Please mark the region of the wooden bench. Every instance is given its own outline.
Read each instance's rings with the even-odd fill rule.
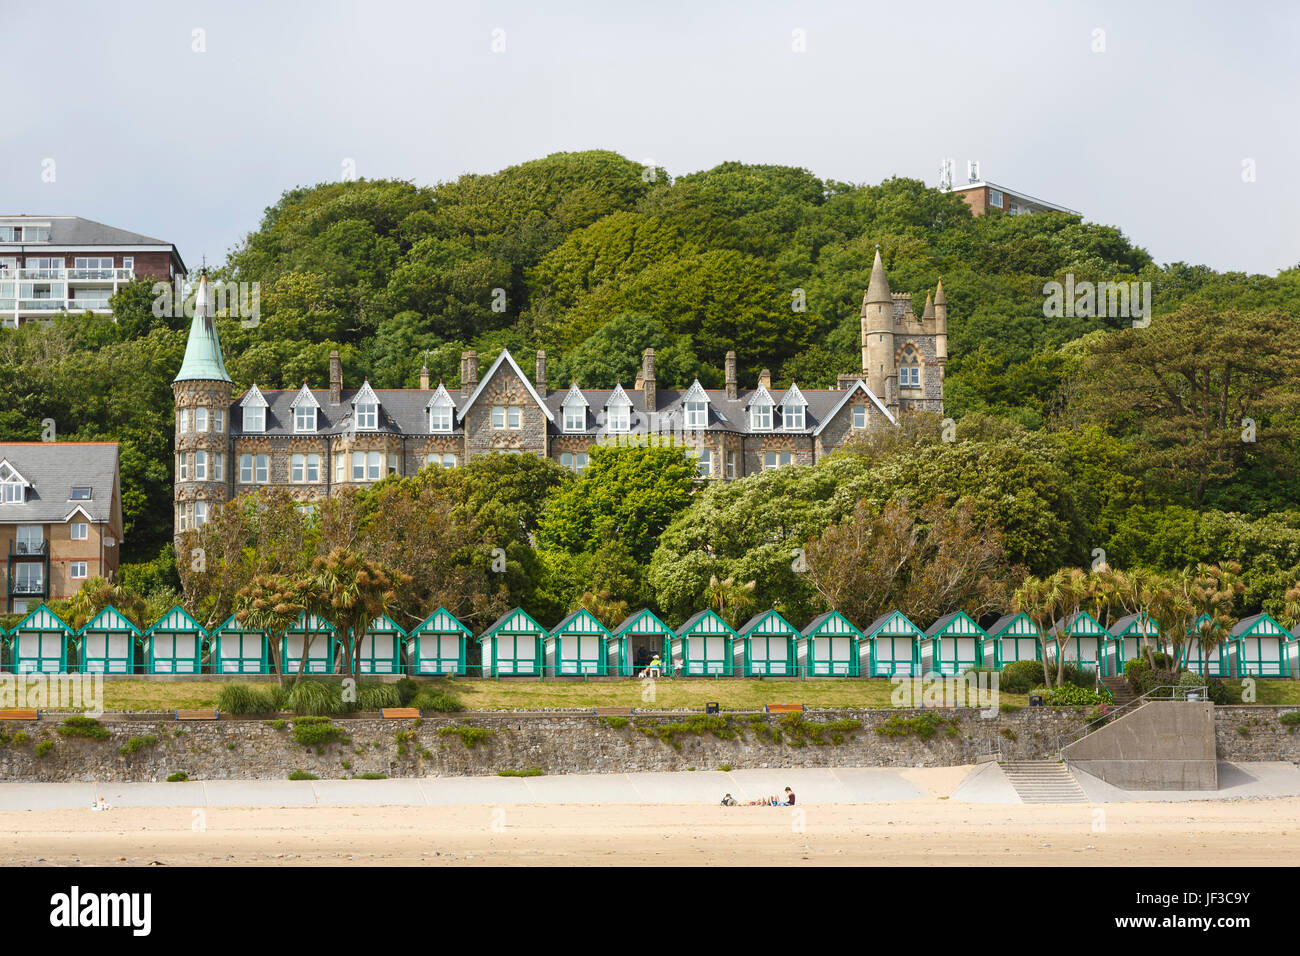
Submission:
[[[0,709],[0,720],[35,720],[39,719],[39,711],[35,709],[9,708],[7,709]]]
[[[765,712],[769,714],[802,713],[805,711],[805,706],[801,703],[797,704],[771,704],[765,705]]]
[[[408,707],[398,707],[396,708],[381,708],[380,712],[382,719],[412,719],[422,717],[422,713],[418,708]]]
[[[632,716],[634,713],[634,708],[630,707],[593,707],[593,714],[596,716]]]
[[[219,711],[214,708],[212,709],[179,709],[174,711],[175,719],[180,721],[189,720],[215,720],[219,719]]]

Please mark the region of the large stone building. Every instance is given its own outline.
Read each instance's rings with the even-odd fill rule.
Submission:
[[[902,412],[943,410],[943,371],[947,360],[947,303],[941,283],[918,317],[907,294],[891,294],[878,250],[861,310],[862,370],[840,376],[835,389],[774,389],[765,370],[751,389],[739,386],[735,353],[727,353],[724,389],[705,389],[697,381],[684,391],[657,387],[654,349],[646,349],[635,383],[608,388],[548,387],[545,352],[539,352],[531,379],[507,350],[481,376],[476,352],[463,353],[459,387],[431,386],[425,369],[419,389],[345,388],[337,352],[332,355],[328,389],[264,390],[254,385],[235,399],[210,310],[196,308],[183,364],[173,384],[176,408],[175,528],[178,535],[203,523],[215,505],[258,487],[285,487],[306,503],[342,488],[369,484],[391,474],[410,475],[428,465],[452,467],[491,452],[537,454],[580,472],[593,444],[645,440],[647,435],[675,439],[686,445],[697,460],[700,478],[732,479],[792,464],[813,464],[857,432],[896,425]],[[208,302],[205,279],[197,301]]]

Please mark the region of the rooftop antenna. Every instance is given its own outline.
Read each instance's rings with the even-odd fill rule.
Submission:
[[[948,191],[952,188],[953,180],[954,161],[950,158],[945,158],[941,160],[939,187],[942,191]]]
[[[968,182],[973,183],[978,182],[980,178],[980,172],[979,168],[980,164],[978,160],[968,160]]]

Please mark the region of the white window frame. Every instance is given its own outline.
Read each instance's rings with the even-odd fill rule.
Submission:
[[[751,417],[751,430],[758,431],[769,431],[772,427],[772,420],[773,406],[768,404],[754,404],[750,409]]]
[[[712,469],[712,456],[710,448],[701,448],[696,450],[695,456],[697,460],[696,470],[698,478],[712,478],[713,474]]]
[[[89,522],[74,522],[70,524],[70,540],[75,541],[84,541],[88,540],[88,536]]]
[[[1003,208],[1004,202],[1004,195],[1002,191],[990,188],[989,191],[989,205],[998,208]]]
[[[214,454],[213,459],[213,470],[212,481],[224,481],[224,453],[219,452]]]
[[[702,429],[707,427],[708,417],[708,402],[700,401],[685,402],[685,416],[684,427],[691,429]]]
[[[196,433],[206,433],[208,430],[208,409],[204,406],[199,406],[194,409],[194,427]]]
[[[207,467],[207,452],[204,450],[197,450],[194,454],[194,459],[193,480],[198,481],[207,481],[208,468]]]
[[[189,480],[189,454],[185,452],[180,452],[177,456],[177,482],[184,482]]]
[[[305,483],[306,461],[306,455],[303,453],[295,453],[291,455],[290,483]]]
[[[736,479],[736,474],[737,455],[735,451],[726,451],[726,475],[728,479]]]
[[[361,451],[354,451],[351,455],[351,481],[364,481],[366,464],[365,459],[365,452]]]
[[[266,408],[251,405],[244,408],[243,425],[243,431],[247,433],[264,433],[265,429],[265,418]]]
[[[255,483],[261,484],[265,484],[269,483],[269,472],[270,456],[267,454],[256,454],[254,457],[254,469]]]
[[[856,405],[852,407],[852,427],[856,429],[863,429],[867,427],[868,421],[867,409],[865,405]]]
[[[240,455],[239,466],[239,479],[241,484],[250,484],[254,483],[254,456],[250,453],[244,453]]]
[[[321,466],[321,456],[317,453],[308,453],[306,456],[306,483],[318,483],[320,480]]]
[[[217,434],[224,434],[225,426],[225,410],[218,408],[213,410],[213,432]]]
[[[521,406],[509,406],[507,409],[507,426],[508,430],[520,430],[522,427],[523,416]]]
[[[383,456],[381,452],[377,451],[371,451],[367,453],[366,462],[366,480],[371,481],[379,481],[383,476]]]
[[[575,471],[581,473],[587,466],[589,462],[589,454],[586,452],[580,452],[575,455]]]
[[[449,406],[433,406],[429,408],[430,420],[430,432],[443,432],[443,433],[452,431],[453,409]]]
[[[69,564],[69,574],[71,579],[76,580],[84,579],[88,577],[88,561],[71,561]]]
[[[564,407],[564,432],[576,432],[585,431],[587,407],[582,405],[573,405]]]
[[[196,531],[203,526],[208,521],[208,503],[204,500],[199,500],[194,502],[194,527]]]
[[[621,405],[606,407],[606,423],[607,431],[615,433],[626,433],[630,431],[630,407]]]
[[[803,430],[805,426],[805,406],[797,404],[793,404],[782,407],[782,428],[787,431],[796,430]]]
[[[377,405],[372,403],[363,403],[356,406],[356,426],[358,430],[366,430],[370,431],[377,430],[378,424]]]
[[[504,430],[506,427],[506,411],[504,406],[492,406],[492,428],[495,430]]]
[[[178,433],[183,434],[188,433],[189,423],[189,412],[188,408],[180,408],[178,414]]]
[[[294,409],[294,433],[314,433],[317,429],[317,415],[318,409],[313,406],[303,404]]]

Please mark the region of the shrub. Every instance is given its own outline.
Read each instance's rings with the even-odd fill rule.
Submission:
[[[1043,695],[1045,704],[1049,706],[1092,706],[1113,702],[1110,694],[1104,690],[1098,690],[1080,687],[1072,684],[1066,684],[1049,691],[1045,690],[1035,691]]]
[[[1282,725],[1294,728],[1300,725],[1300,711],[1291,711],[1280,715],[1279,720]]]
[[[303,716],[293,720],[292,734],[295,741],[306,746],[322,747],[328,744],[338,742],[346,743],[351,741],[341,728],[333,724],[328,718],[321,716]]]
[[[366,772],[358,775],[354,775],[353,779],[375,780],[380,779],[387,779],[387,774],[376,772]]]
[[[1071,685],[1084,689],[1094,689],[1097,685],[1097,672],[1095,668],[1085,666],[1068,660],[1064,667],[1064,684]]]
[[[391,708],[403,706],[401,695],[395,685],[389,684],[374,683],[361,685],[358,690],[356,708],[362,710],[379,710],[383,708]]]
[[[466,749],[472,749],[479,743],[487,740],[496,732],[492,729],[469,726],[440,727],[437,732],[439,736],[458,736]]]
[[[17,746],[24,746],[30,743],[31,738],[26,731],[19,731],[12,737],[12,743]]]
[[[412,700],[411,705],[423,711],[451,713],[463,711],[464,707],[458,699],[451,695],[444,692],[436,692],[425,690],[420,693]]]
[[[62,725],[57,728],[57,732],[63,737],[77,737],[100,740],[107,739],[110,735],[109,731],[97,719],[83,716],[75,716],[65,719]]]
[[[629,719],[626,717],[615,715],[610,715],[599,718],[600,722],[613,729],[620,729],[628,725]]]
[[[287,699],[287,708],[300,716],[323,716],[337,714],[345,709],[342,699],[341,684],[327,684],[312,680],[303,680],[295,683],[289,691]]]
[[[498,776],[505,777],[533,777],[545,775],[540,768],[534,766],[523,770],[506,770],[498,771]]]
[[[924,741],[928,741],[947,720],[932,713],[925,713],[908,718],[896,715],[876,726],[876,732],[881,735],[888,736],[906,736],[910,734],[914,734]]]
[[[119,748],[119,753],[123,756],[128,756],[136,753],[145,748],[153,748],[157,743],[157,735],[149,734],[138,737],[131,737],[126,744]]]
[[[267,691],[249,684],[241,683],[230,683],[222,687],[217,699],[217,709],[222,712],[238,715],[261,713],[267,713],[277,709]]]
[[[1151,667],[1143,656],[1125,662],[1124,669],[1125,676],[1132,690],[1139,695],[1144,692],[1142,689],[1151,672]]]
[[[183,771],[178,771],[167,776],[166,781],[169,782],[183,782],[188,781],[188,774]]]
[[[399,706],[405,707],[410,705],[420,691],[420,685],[413,680],[407,677],[403,677],[393,685],[396,689],[399,695]]]
[[[54,742],[50,740],[46,740],[37,743],[34,749],[34,753],[36,757],[41,758],[47,755],[54,748]]]
[[[1020,694],[1027,693],[1043,682],[1043,668],[1041,662],[1037,661],[1022,660],[1009,663],[1003,668],[999,680],[999,690],[1008,693]]]
[[[301,780],[316,780],[320,778],[316,775],[299,769],[293,771],[288,775],[288,779],[296,781]]]

